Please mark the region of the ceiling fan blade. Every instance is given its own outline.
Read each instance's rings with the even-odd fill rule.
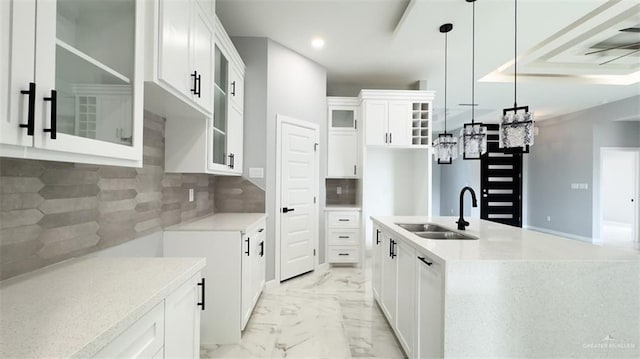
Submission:
[[[633,54],[639,52],[640,52],[640,49],[637,49],[628,53],[617,57],[613,59],[607,61],[600,64],[598,65],[604,65],[619,59]]]
[[[626,48],[640,45],[640,42],[636,42],[630,44],[622,45],[609,48],[585,53],[585,55],[589,55],[599,53],[608,51],[616,49],[624,49]]]

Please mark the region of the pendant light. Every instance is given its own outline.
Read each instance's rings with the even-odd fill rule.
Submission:
[[[465,123],[460,133],[461,141],[461,147],[460,152],[463,152],[463,160],[479,160],[483,154],[485,154],[487,150],[487,127],[479,122],[475,122],[475,44],[475,0],[466,0],[466,2],[472,3],[472,67],[471,76],[472,80],[471,89],[471,123]]]
[[[434,157],[437,161],[438,164],[452,164],[452,162],[457,156],[457,138],[451,133],[447,133],[447,53],[448,47],[447,38],[448,34],[452,29],[454,25],[447,23],[440,26],[439,31],[445,35],[445,72],[444,77],[445,81],[444,88],[444,100],[445,104],[444,109],[444,132],[439,134],[437,139],[433,143],[434,153]]]
[[[507,149],[516,149],[515,152],[528,153],[530,145],[534,144],[534,126],[533,113],[529,112],[529,106],[517,106],[517,11],[517,0],[514,0],[514,107],[503,109],[503,115],[501,121],[499,133],[499,147]],[[513,150],[508,152],[514,152]]]

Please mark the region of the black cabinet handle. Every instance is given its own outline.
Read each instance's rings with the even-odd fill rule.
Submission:
[[[202,301],[197,303],[197,306],[201,306],[201,310],[205,311],[205,278],[202,278],[200,283],[196,284],[201,287],[201,295]]]
[[[340,253],[337,255],[342,256],[347,256],[350,254],[346,253]]]
[[[343,239],[347,239],[351,237],[349,236],[338,236],[338,238]]]
[[[192,75],[191,73],[191,77],[193,77],[193,87],[190,91],[199,98],[201,97],[201,75],[199,75],[195,69]]]
[[[379,236],[381,232],[379,231],[381,230],[376,229],[376,245],[379,245],[380,243]]]
[[[397,257],[396,250],[396,244],[398,243],[393,240],[391,240],[392,245],[391,258],[393,258]]]
[[[352,174],[357,175],[357,165],[354,165],[353,167],[354,173]]]
[[[388,133],[385,133],[385,144],[388,143]]]
[[[350,219],[346,219],[340,218],[342,219],[338,219],[338,221],[343,222],[348,222],[349,220]]]
[[[235,155],[232,153],[231,153],[228,155],[229,159],[229,163],[228,167],[232,169],[234,169],[235,163]]]
[[[392,133],[389,133],[389,142],[391,145],[392,141]]]
[[[231,95],[235,97],[236,95],[236,81],[233,81],[231,84],[232,88]]]
[[[286,213],[295,211],[295,209],[293,208],[283,207],[282,210],[283,213]]]
[[[21,90],[21,94],[28,95],[28,105],[27,124],[20,124],[19,127],[22,128],[27,128],[27,136],[34,136],[35,112],[35,96],[36,84],[30,81],[29,86],[29,90]]]
[[[434,263],[432,262],[428,262],[425,257],[419,257],[417,258],[428,266],[430,266]]]
[[[259,252],[260,257],[263,257],[264,255],[264,241],[261,241],[260,246],[260,254]]]
[[[247,249],[244,253],[248,256],[250,256],[250,237],[249,237],[245,240],[247,243]]]
[[[393,240],[390,239],[389,242],[389,256],[392,257],[393,244]]]
[[[264,231],[264,228],[261,228],[257,231],[260,233]]]
[[[51,127],[47,129],[42,129],[46,133],[50,133],[50,139],[57,139],[57,91],[52,89],[50,97],[44,97],[43,100],[51,102],[50,125]]]

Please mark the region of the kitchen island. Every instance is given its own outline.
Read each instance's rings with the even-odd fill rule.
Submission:
[[[374,228],[373,249],[373,293],[409,357],[629,357],[640,358],[640,257],[637,253],[605,248],[573,240],[477,219],[469,219],[470,225],[465,231],[457,231],[455,217],[372,217]],[[443,240],[425,239],[397,224],[430,223],[476,238],[463,240]]]

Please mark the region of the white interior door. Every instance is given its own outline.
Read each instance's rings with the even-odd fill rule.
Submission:
[[[640,151],[607,149],[602,151],[601,158],[601,187],[600,191],[601,201],[601,239],[604,244],[620,247],[626,247],[634,249],[638,248],[638,219],[639,169],[638,159]]]
[[[313,198],[317,194],[318,161],[315,150],[318,136],[318,129],[284,122],[281,126],[281,143],[280,154],[281,158],[280,185],[280,281],[314,270],[314,254],[318,233],[318,221],[317,208]]]

